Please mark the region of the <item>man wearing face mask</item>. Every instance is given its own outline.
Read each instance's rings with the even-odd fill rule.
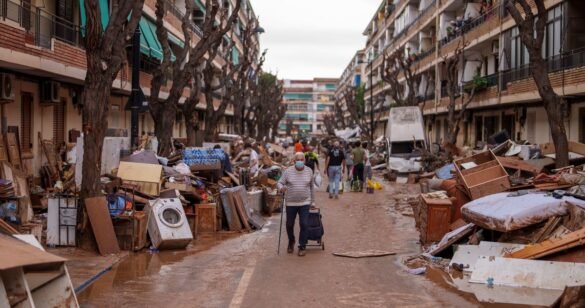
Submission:
[[[287,252],[293,253],[295,244],[294,227],[297,214],[298,214],[300,227],[299,240],[299,246],[298,256],[305,256],[305,250],[308,238],[307,232],[309,212],[311,205],[314,204],[313,177],[313,172],[310,168],[305,166],[305,155],[301,152],[297,152],[294,157],[295,162],[294,166],[287,168],[284,172],[278,183],[278,188],[281,193],[285,193],[286,205],[286,229],[289,240]]]

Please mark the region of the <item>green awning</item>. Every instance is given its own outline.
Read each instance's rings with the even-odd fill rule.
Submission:
[[[102,26],[104,30],[105,30],[109,22],[109,11],[108,0],[99,0],[99,5],[101,17]],[[80,0],[79,6],[80,8],[80,13],[81,27],[82,35],[86,34],[85,33],[86,19],[86,14],[85,9],[84,0]]]
[[[200,10],[200,11],[205,12],[206,12],[206,8],[204,4],[200,1],[202,0],[194,0],[195,4]]]
[[[156,27],[153,23],[143,16],[139,21],[139,25],[141,32],[141,52],[144,54],[157,59],[162,60],[163,56],[162,48],[156,36]]]
[[[168,36],[169,41],[174,44],[182,48],[183,48],[185,44],[184,43],[183,41],[171,33],[169,33]]]

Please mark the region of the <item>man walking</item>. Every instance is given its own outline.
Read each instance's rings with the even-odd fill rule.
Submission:
[[[353,180],[352,186],[359,179],[359,192],[363,191],[364,173],[365,152],[361,146],[361,142],[357,141],[355,144],[355,147],[352,152],[354,165]]]
[[[319,158],[318,154],[314,152],[314,148],[310,145],[308,145],[306,149],[308,150],[305,153],[305,165],[309,167],[313,172],[314,173],[320,173],[319,162]]]
[[[294,227],[297,213],[299,217],[300,232],[299,235],[299,246],[298,256],[305,256],[305,250],[308,239],[308,223],[310,207],[314,202],[313,177],[313,171],[309,168],[305,166],[305,155],[301,152],[297,152],[294,157],[295,161],[295,165],[286,169],[278,183],[278,188],[280,192],[285,193],[286,205],[286,228],[289,241],[287,251],[289,253],[293,253],[295,244]]]
[[[329,180],[329,199],[333,198],[338,199],[339,190],[340,186],[340,181],[343,174],[343,170],[345,167],[345,155],[342,148],[341,149],[340,144],[337,140],[331,148],[328,154],[326,161],[326,168]]]

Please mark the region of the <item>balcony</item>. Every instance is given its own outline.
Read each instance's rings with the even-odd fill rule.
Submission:
[[[5,21],[8,20],[17,24],[26,31],[26,43],[32,45],[50,49],[52,46],[52,39],[54,38],[78,47],[83,47],[84,43],[82,37],[82,33],[81,28],[77,25],[34,6],[26,7],[11,0],[0,0],[0,18]]]
[[[585,66],[585,48],[580,48],[549,58],[547,61],[548,70],[549,74]],[[501,90],[507,90],[508,86],[508,83],[525,79],[528,79],[532,77],[529,64],[526,64],[516,68],[502,72],[501,77]],[[554,81],[552,81],[554,87]]]
[[[462,20],[458,22],[454,22],[453,25],[448,27],[448,35],[440,40],[439,45],[441,47],[445,45],[467,33],[475,29],[494,18],[498,17],[499,15],[500,6],[495,6],[485,13],[473,19]]]

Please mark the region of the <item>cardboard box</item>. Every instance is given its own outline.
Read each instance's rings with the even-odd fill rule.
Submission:
[[[455,161],[456,172],[458,180],[467,190],[472,199],[477,199],[489,195],[505,191],[511,187],[509,176],[492,151],[486,151],[467,158]]]
[[[140,189],[141,192],[154,196],[158,196],[160,194],[163,169],[161,165],[126,162],[120,162],[117,176],[121,178],[126,183],[137,185]]]

